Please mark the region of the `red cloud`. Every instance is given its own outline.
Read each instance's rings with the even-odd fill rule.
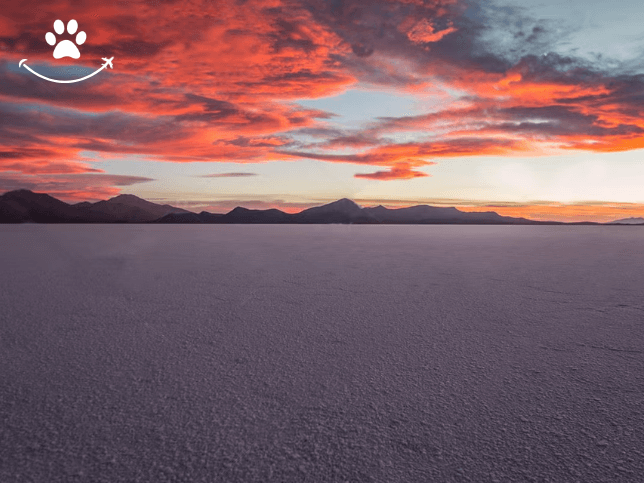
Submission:
[[[348,0],[337,6],[301,0],[186,2],[125,2],[110,4],[63,0],[50,3],[6,3],[0,24],[0,171],[42,175],[98,172],[81,158],[82,151],[96,151],[107,156],[134,154],[169,162],[220,161],[253,162],[292,158],[309,158],[385,168],[356,177],[385,180],[427,176],[417,169],[444,157],[517,154],[536,155],[565,150],[616,151],[644,148],[644,104],[641,99],[644,80],[631,74],[617,75],[552,54],[540,57],[528,54],[511,61],[509,53],[484,48],[478,37],[485,27],[463,13],[468,3],[454,0]],[[364,130],[331,134],[304,148],[295,141],[302,128],[323,132],[332,113],[303,108],[296,101],[341,93],[360,81],[378,84],[410,94],[440,83],[463,94],[461,99],[443,102],[437,111],[425,115],[380,119]],[[88,38],[81,48],[83,66],[93,71],[103,56],[114,56],[115,68],[77,85],[51,85],[17,68],[19,60],[26,57],[31,65],[61,67],[66,61],[54,59],[44,37],[56,19],[76,19]],[[416,142],[394,143],[388,135],[407,130],[426,134]],[[344,154],[345,148],[365,150],[358,154]]]
[[[407,179],[411,179],[419,177],[425,177],[429,176],[428,174],[408,168],[410,167],[402,165],[397,165],[387,171],[379,171],[372,173],[359,173],[354,176],[358,178],[380,180]]]
[[[32,175],[15,174],[0,176],[0,192],[18,189],[28,189],[38,192],[45,192],[67,202],[90,200],[101,200],[118,195],[120,186],[125,186],[152,181],[152,179],[143,177],[100,174],[94,174]]]
[[[440,40],[445,36],[458,30],[454,27],[450,27],[440,31],[436,31],[433,25],[425,18],[419,20],[410,15],[407,20],[400,24],[398,28],[401,32],[405,33],[411,42],[418,44],[436,42]]]

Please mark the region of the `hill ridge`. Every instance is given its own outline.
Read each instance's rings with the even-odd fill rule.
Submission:
[[[160,205],[130,194],[123,194],[94,203],[84,202],[68,204],[46,193],[35,193],[27,189],[19,189],[0,194],[0,223],[36,222],[41,223],[182,223],[233,224],[445,224],[508,224],[530,225],[553,224],[601,224],[592,222],[574,223],[539,221],[500,215],[494,211],[482,212],[466,212],[453,207],[438,207],[425,204],[399,208],[387,208],[381,205],[363,208],[350,198],[344,198],[318,206],[305,209],[297,213],[287,213],[276,208],[264,209],[250,209],[238,206],[224,214],[204,212],[198,214],[166,204]]]

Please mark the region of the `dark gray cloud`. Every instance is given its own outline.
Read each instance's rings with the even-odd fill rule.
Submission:
[[[27,175],[17,174],[13,175],[7,174],[0,175],[0,192],[9,191],[19,189],[29,189],[34,191],[54,193],[55,192],[81,190],[86,189],[87,186],[99,187],[122,186],[127,186],[152,181],[155,179],[145,177],[124,175],[102,174],[97,174],[86,173],[82,174],[55,174],[43,176],[44,175]]]

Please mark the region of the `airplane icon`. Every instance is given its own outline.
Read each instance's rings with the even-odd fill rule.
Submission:
[[[19,68],[20,67],[24,66],[24,68],[33,74],[45,80],[56,83],[63,83],[63,84],[79,82],[85,80],[94,76],[100,72],[108,67],[113,68],[112,60],[113,62],[114,57],[110,58],[102,58],[104,64],[99,68],[95,71],[81,78],[76,79],[64,80],[51,79],[35,71],[29,67],[26,63],[27,59],[22,59],[19,64]]]

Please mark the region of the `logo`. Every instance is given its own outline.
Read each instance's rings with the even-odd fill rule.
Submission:
[[[67,39],[58,41],[56,35],[51,32],[46,32],[45,39],[48,44],[55,47],[53,54],[53,58],[58,59],[69,57],[75,59],[79,59],[81,55],[78,46],[84,44],[87,38],[87,34],[83,31],[78,32],[78,23],[74,18],[67,23],[67,32],[70,36],[76,34],[74,41],[68,40]],[[85,80],[94,76],[109,66],[113,70],[112,62],[115,57],[107,58],[101,58],[105,62],[100,68],[90,74],[78,79],[66,80],[62,80],[52,79],[36,72],[26,64],[27,59],[22,59],[19,64],[19,67],[24,66],[26,70],[39,77],[45,80],[56,83],[73,83]],[[54,30],[59,36],[65,33],[65,24],[59,19],[54,22]]]

